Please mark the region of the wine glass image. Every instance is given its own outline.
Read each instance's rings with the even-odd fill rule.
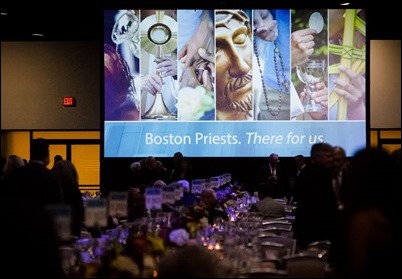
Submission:
[[[305,106],[304,107],[306,112],[319,112],[323,110],[322,106],[320,104],[316,104],[314,100],[311,98],[311,94],[315,91],[315,85],[320,82],[324,81],[324,75],[326,71],[326,65],[325,60],[309,59],[304,63],[296,67],[296,72],[299,79],[306,85],[305,90],[307,93],[306,99],[304,101]]]

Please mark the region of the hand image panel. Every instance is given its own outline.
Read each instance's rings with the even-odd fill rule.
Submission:
[[[290,90],[290,10],[278,10],[260,9],[258,10],[253,10],[253,37],[255,62],[253,63],[254,89],[254,120],[290,120],[290,105],[291,101]]]
[[[142,120],[177,120],[177,111],[176,107],[178,87],[177,74],[177,32],[178,26],[177,21],[176,10],[141,10],[140,34],[141,56],[141,79],[140,83],[141,91],[141,116]]]
[[[365,76],[366,70],[365,64],[366,50],[366,45],[365,10],[355,9],[340,9],[336,10],[329,10],[329,102],[329,120],[366,120],[366,80]]]
[[[302,104],[299,115],[296,116],[296,120],[328,120],[328,89],[327,85],[328,79],[328,71],[327,73],[328,61],[327,18],[327,10],[292,10],[291,43],[292,82]]]
[[[215,59],[214,55],[215,51],[214,28],[214,10],[177,10],[178,26],[178,70],[179,88],[177,108],[178,114],[178,120],[188,121],[199,120],[215,120]]]

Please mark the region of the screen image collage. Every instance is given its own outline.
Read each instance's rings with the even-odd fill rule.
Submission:
[[[365,120],[365,10],[351,9],[294,10],[290,9],[225,10],[104,10],[105,121],[158,121],[162,120],[181,121],[202,121],[319,120]]]

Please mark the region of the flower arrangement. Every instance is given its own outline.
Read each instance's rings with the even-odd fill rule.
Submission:
[[[176,106],[178,110],[178,120],[199,120],[203,118],[209,111],[213,110],[215,105],[214,98],[212,92],[207,91],[203,86],[198,86],[194,88],[190,87],[184,87],[179,90],[178,99]]]
[[[93,276],[98,277],[144,277],[148,278],[155,277],[160,259],[165,258],[167,251],[181,249],[187,246],[201,245],[210,250],[220,251],[223,240],[219,237],[226,225],[225,221],[235,221],[234,209],[239,209],[239,205],[249,200],[247,194],[230,185],[225,185],[216,189],[217,205],[210,210],[202,200],[190,206],[180,207],[178,211],[166,212],[160,211],[138,220],[130,225],[124,224],[108,232],[104,242],[101,246],[105,252],[100,259],[102,264]],[[211,212],[215,213],[215,208],[229,214],[229,218],[224,220],[216,214],[213,223],[209,219]]]
[[[179,246],[183,246],[186,245],[190,237],[189,233],[184,229],[183,228],[179,228],[179,229],[172,230],[169,235],[169,241]]]
[[[116,234],[112,234],[108,241],[107,249],[101,259],[101,267],[92,275],[97,277],[130,278],[149,278],[154,277],[158,261],[165,253],[165,240],[154,231],[149,231],[144,229],[143,226],[134,226],[123,230],[127,230],[126,237],[121,243],[121,239],[114,237]]]

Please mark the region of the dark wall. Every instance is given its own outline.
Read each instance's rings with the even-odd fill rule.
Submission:
[[[102,60],[100,54],[101,49],[98,42],[86,41],[77,42],[73,41],[53,42],[31,41],[33,42],[1,42],[1,129],[12,130],[38,130],[42,129],[51,130],[66,130],[70,129],[77,130],[83,129],[85,130],[100,129],[100,109],[101,91],[100,64]],[[76,97],[76,107],[63,107],[63,99],[66,95]]]

